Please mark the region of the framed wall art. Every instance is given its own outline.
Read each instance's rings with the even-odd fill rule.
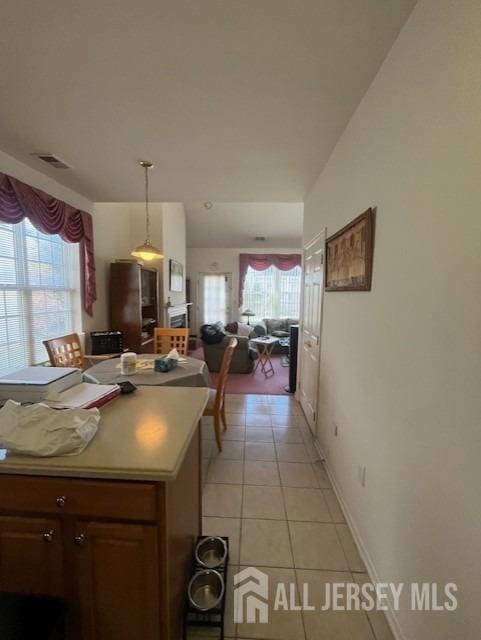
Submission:
[[[183,283],[184,279],[183,272],[183,265],[179,262],[170,258],[169,264],[170,286],[170,292],[183,292]]]
[[[371,291],[374,231],[374,209],[369,208],[340,230],[326,240],[326,260],[325,291]]]

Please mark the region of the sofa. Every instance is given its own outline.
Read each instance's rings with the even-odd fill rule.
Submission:
[[[269,335],[280,338],[286,337],[290,337],[290,326],[293,325],[299,324],[299,319],[291,318],[264,318],[261,322],[257,322],[253,327],[253,332],[257,338],[265,335]],[[280,353],[286,350],[278,344],[273,348],[273,353]]]
[[[220,343],[211,344],[203,343],[204,360],[206,362],[210,372],[219,372],[221,367],[222,360],[226,346],[232,337],[236,337],[239,342],[234,352],[229,372],[232,373],[251,373],[254,367],[255,361],[257,354],[256,350],[251,347],[249,341],[249,337],[231,334],[226,334]]]

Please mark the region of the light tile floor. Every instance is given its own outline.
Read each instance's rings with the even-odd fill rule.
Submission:
[[[328,582],[356,582],[360,584],[368,580],[366,570],[314,445],[308,426],[296,401],[289,396],[227,395],[226,400],[228,429],[223,436],[223,452],[219,454],[215,445],[212,422],[209,418],[203,420],[203,533],[209,535],[227,535],[230,539],[230,559],[225,628],[225,637],[230,639],[293,640],[394,640],[383,613],[320,611],[320,605],[313,611],[270,611],[269,624],[249,623],[234,625],[233,618],[232,576],[240,568],[253,565],[268,574],[270,584],[281,582],[297,584],[297,594],[301,594],[303,582],[308,584],[311,604],[315,604]],[[189,640],[215,635],[212,630],[200,629],[188,634]]]

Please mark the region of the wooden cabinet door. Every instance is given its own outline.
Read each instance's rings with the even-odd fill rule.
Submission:
[[[77,522],[75,529],[75,536],[72,544],[75,554],[75,576],[77,584],[83,640],[131,640],[138,637],[144,640],[159,640],[159,574],[157,544],[157,532],[156,527],[130,524],[105,524],[90,522],[83,523]]]
[[[60,521],[54,519],[0,516],[0,590],[11,592],[40,594],[56,596],[64,595],[62,535]]]

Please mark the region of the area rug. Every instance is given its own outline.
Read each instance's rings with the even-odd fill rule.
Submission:
[[[245,374],[229,374],[226,389],[227,393],[236,394],[255,394],[278,395],[290,395],[284,390],[288,383],[288,368],[281,366],[282,355],[275,355],[271,357],[274,368],[274,375],[270,375],[266,378],[259,365],[255,373]],[[203,351],[201,347],[197,349],[189,352],[189,356],[203,360]],[[218,375],[217,373],[211,373],[212,388],[216,386]]]

